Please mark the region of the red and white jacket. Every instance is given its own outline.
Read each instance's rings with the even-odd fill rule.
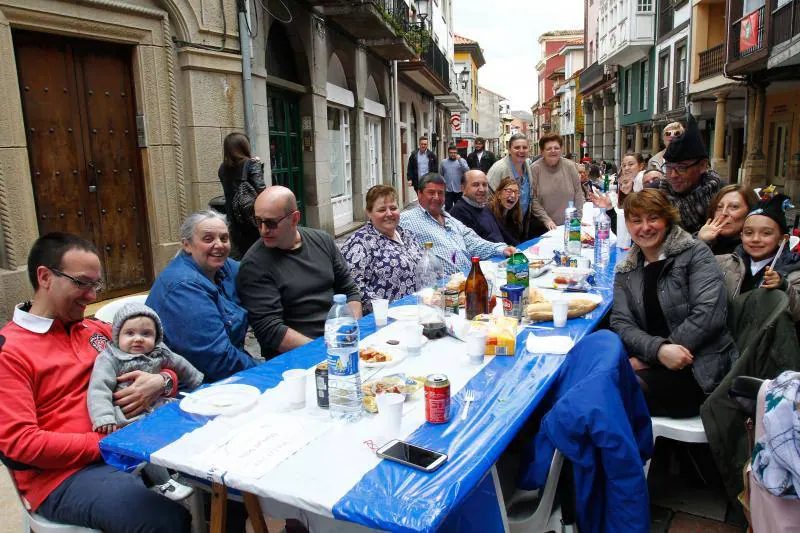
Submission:
[[[92,425],[87,408],[87,388],[95,359],[112,337],[110,325],[100,321],[89,319],[67,325],[59,321],[36,316],[24,311],[18,306],[11,321],[0,331],[0,451],[11,460],[33,467],[29,470],[13,470],[18,489],[32,510],[36,509],[62,481],[85,466],[101,459],[98,443],[102,435],[92,431]]]

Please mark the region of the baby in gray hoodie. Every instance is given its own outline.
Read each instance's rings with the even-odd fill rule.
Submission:
[[[122,307],[114,316],[112,327],[112,340],[96,359],[90,380],[87,400],[89,412],[93,425],[93,430],[101,433],[108,434],[142,416],[128,419],[119,407],[113,404],[113,392],[127,386],[128,382],[117,382],[118,376],[136,370],[156,374],[165,369],[173,370],[177,376],[181,389],[194,389],[202,383],[203,375],[184,358],[171,351],[163,342],[163,331],[160,319],[153,309],[138,303],[131,303]]]

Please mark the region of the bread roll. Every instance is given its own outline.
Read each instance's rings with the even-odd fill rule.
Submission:
[[[551,302],[530,303],[526,308],[526,314],[529,319],[534,322],[541,322],[552,321],[553,317],[552,306]],[[592,311],[599,305],[596,301],[585,299],[575,299],[568,302],[568,318],[576,318],[584,315]]]

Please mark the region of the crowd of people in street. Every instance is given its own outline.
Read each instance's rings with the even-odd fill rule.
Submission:
[[[800,255],[783,244],[788,229],[784,195],[761,198],[741,185],[724,185],[713,169],[693,118],[684,125],[673,123],[664,128],[665,150],[647,160],[640,154],[625,154],[618,174],[608,165],[566,159],[559,135],[546,135],[538,143],[542,156],[532,163],[525,135],[511,136],[507,156],[497,159],[478,138],[473,152],[463,159],[454,145],[440,162],[423,136],[406,164],[407,183],[417,191],[418,202],[401,211],[397,189],[377,184],[366,193],[366,223],[339,248],[327,232],[302,226],[296,197],[289,188],[267,185],[245,135],[233,133],[224,140],[224,161],[218,172],[226,196],[225,215],[209,210],[191,214],[180,228],[180,250],[156,279],[144,305],[126,306],[109,324],[84,316],[102,288],[102,272],[95,244],[73,235],[57,233],[40,236],[30,251],[27,268],[34,299],[16,306],[12,320],[0,331],[0,385],[6,396],[0,404],[0,452],[28,506],[48,519],[111,531],[188,532],[191,516],[173,498],[148,490],[139,475],[120,472],[101,462],[99,439],[148,413],[179,391],[224,379],[259,364],[244,348],[248,329],[252,329],[266,361],[321,337],[334,294],[344,294],[355,318],[371,312],[372,299],[397,300],[418,290],[414,272],[427,241],[446,275],[469,271],[471,257],[486,259],[511,256],[519,245],[563,224],[566,206],[606,208],[615,227],[624,224],[634,244],[616,266],[609,329],[620,338],[652,416],[693,417],[734,367],[742,352],[727,314],[731,300],[760,289],[786,293],[794,322],[800,320]],[[169,472],[154,471],[142,475],[159,486],[171,483]],[[243,185],[253,196],[246,218],[239,212]],[[232,245],[242,253],[241,262],[231,258]],[[303,525],[289,522],[287,530],[302,531]]]

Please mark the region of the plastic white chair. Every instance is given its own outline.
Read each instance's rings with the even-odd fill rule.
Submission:
[[[22,533],[102,533],[100,530],[53,522],[37,514],[30,511],[27,507],[25,502],[17,489],[13,473],[7,470],[10,479],[18,498],[22,514]]]
[[[147,298],[147,294],[140,294],[129,296],[116,299],[103,306],[95,313],[94,317],[99,320],[110,323],[113,321],[114,316],[118,310],[128,303],[139,303],[144,304]]]
[[[554,509],[555,495],[563,463],[563,455],[556,449],[552,459],[545,487],[536,491],[517,491],[511,498],[506,506],[507,511],[511,511],[508,516],[509,533],[540,533],[546,531],[572,531],[572,526],[563,526],[560,506]]]
[[[666,417],[651,417],[654,444],[659,437],[687,443],[707,443],[708,441],[701,418],[698,416],[690,418],[680,419]],[[645,467],[645,476],[649,471],[650,461],[648,461]]]

